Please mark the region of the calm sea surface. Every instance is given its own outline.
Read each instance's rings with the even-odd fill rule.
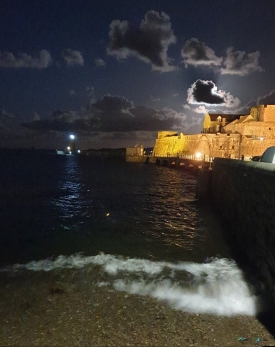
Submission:
[[[78,156],[67,156],[35,153],[18,153],[17,152],[1,153],[0,190],[0,264],[2,271],[13,271],[14,267],[32,271],[50,271],[56,267],[102,266],[104,271],[113,274],[120,274],[120,282],[117,278],[111,285],[116,289],[131,293],[136,292],[157,297],[155,293],[163,293],[157,298],[169,300],[171,295],[172,304],[178,308],[194,312],[208,312],[222,314],[255,314],[255,300],[235,262],[229,259],[229,249],[222,236],[222,231],[216,219],[207,207],[199,206],[195,199],[196,177],[184,172],[156,166],[151,164],[137,164]],[[135,280],[129,281],[129,273],[135,273]]]
[[[228,255],[215,219],[208,211],[197,205],[195,200],[196,178],[189,174],[152,165],[125,163],[119,161],[76,156],[62,156],[46,154],[21,154],[10,153],[1,157],[1,235],[0,244],[1,264],[30,261],[52,256],[65,255],[82,252],[86,255],[93,255],[102,252],[127,256],[171,260],[203,261],[208,257]]]

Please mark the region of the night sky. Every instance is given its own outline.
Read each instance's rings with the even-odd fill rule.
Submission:
[[[190,134],[201,132],[205,112],[247,114],[252,106],[259,104],[275,104],[275,0],[252,0],[113,0],[0,0],[0,147],[65,148],[70,133],[75,133],[78,149],[109,147],[113,148],[140,145],[153,146],[158,131],[169,130]]]

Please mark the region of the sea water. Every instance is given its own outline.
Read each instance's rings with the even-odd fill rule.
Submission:
[[[51,271],[69,268],[80,269],[84,267],[96,268],[109,275],[106,281],[98,280],[97,286],[108,286],[116,290],[134,294],[149,296],[165,302],[176,309],[196,313],[207,313],[223,315],[245,314],[255,315],[259,306],[258,300],[238,265],[230,256],[230,250],[223,237],[223,232],[211,209],[196,202],[195,195],[197,178],[188,172],[160,167],[150,164],[126,163],[122,161],[80,156],[58,155],[30,151],[22,152],[11,151],[1,153],[0,248],[0,273],[11,272],[14,276],[25,271]]]

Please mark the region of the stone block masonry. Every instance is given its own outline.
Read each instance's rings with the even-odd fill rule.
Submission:
[[[254,268],[257,274],[264,284],[270,296],[275,300],[275,165],[273,164],[258,162],[245,162],[245,161],[215,158],[213,166],[211,185],[211,195],[216,211],[228,225],[228,231],[232,240],[240,252],[244,254],[249,262]]]

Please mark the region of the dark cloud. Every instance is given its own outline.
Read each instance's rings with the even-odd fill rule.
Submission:
[[[125,111],[132,107],[133,107],[133,102],[126,99],[126,98],[119,96],[113,96],[109,94],[107,94],[102,97],[102,98],[95,102],[93,106],[98,110],[104,112],[116,112]]]
[[[185,43],[181,51],[181,54],[183,58],[183,62],[185,66],[192,65],[196,67],[201,66],[212,66],[217,67],[215,71],[220,73],[224,75],[232,75],[245,76],[257,71],[262,73],[263,69],[259,65],[259,61],[260,55],[259,51],[248,53],[244,51],[234,51],[234,48],[232,47],[227,48],[225,57],[217,57],[213,49],[209,47],[204,43],[195,38],[192,38]]]
[[[87,121],[86,119],[82,119],[76,120],[73,122],[67,122],[66,120],[62,119],[55,120],[55,119],[45,119],[41,120],[33,121],[29,122],[25,122],[21,123],[22,126],[28,129],[43,132],[53,131],[62,132],[73,132],[75,133],[81,131],[88,131],[97,130],[95,125],[93,129],[91,122]]]
[[[243,51],[234,51],[234,47],[229,47],[227,50],[227,55],[225,59],[223,65],[226,67],[221,69],[221,74],[226,74],[244,76],[257,71],[262,73],[263,69],[259,65],[259,59],[260,55],[259,51],[254,52],[247,54]]]
[[[274,105],[275,103],[275,90],[272,90],[270,93],[264,96],[259,97],[257,100],[257,105]]]
[[[162,110],[158,110],[144,106],[140,106],[134,107],[133,102],[121,96],[114,96],[107,94],[93,104],[81,115],[73,111],[64,111],[58,110],[54,111],[50,119],[46,119],[36,120],[29,122],[22,123],[22,126],[29,129],[41,131],[80,132],[78,131],[117,132],[146,131],[157,131],[161,129],[182,129],[184,126],[184,121],[186,117],[183,113],[179,113],[171,109],[166,108]]]
[[[180,129],[184,129],[184,121],[186,116],[182,113],[179,113],[171,109],[167,108],[160,110],[156,110],[152,108],[148,108],[144,106],[138,106],[132,109],[131,108],[131,113],[135,115],[135,121],[136,127],[140,130],[157,131],[165,129],[170,130],[175,128]]]
[[[52,115],[53,120],[61,121],[69,123],[74,123],[75,121],[80,119],[80,117],[78,113],[74,111],[62,111],[58,109],[53,112]]]
[[[80,51],[78,51],[70,49],[66,49],[62,51],[62,56],[66,62],[68,66],[81,65],[81,66],[84,65],[84,60]]]
[[[36,112],[34,112],[33,115],[33,120],[40,120],[41,119],[40,115]]]
[[[243,113],[249,114],[252,107],[256,106],[257,105],[274,105],[275,103],[275,90],[273,90],[268,94],[260,97],[256,100],[251,100],[245,105],[236,110],[235,113]]]
[[[29,55],[26,53],[19,53],[17,57],[12,53],[10,52],[0,52],[0,67],[9,68],[33,68],[42,69],[46,68],[50,65],[52,61],[50,53],[46,50],[44,49],[40,51],[39,52],[37,56],[33,56]]]
[[[171,28],[170,17],[163,12],[160,14],[154,11],[149,11],[146,14],[144,19],[139,27],[132,25],[125,21],[114,20],[110,25],[110,33],[109,31],[110,42],[107,49],[108,54],[116,56],[119,59],[125,59],[131,55],[133,55],[146,62],[151,62],[153,69],[162,71],[162,72],[174,70],[174,66],[170,65],[170,61],[167,56],[167,52],[169,45],[176,42],[176,39]]]
[[[201,80],[197,80],[187,91],[187,99],[188,103],[193,104],[199,104],[201,103],[215,105],[221,105],[227,107],[235,107],[239,105],[240,101],[238,98],[234,98],[231,94],[226,92],[222,90],[218,90],[214,82],[210,81]]]
[[[188,100],[189,103],[195,103],[218,104],[222,104],[225,102],[223,97],[219,95],[215,92],[215,84],[211,81],[207,81],[197,80],[193,85],[191,88]]]
[[[145,131],[157,131],[160,129],[170,129],[176,126],[180,126],[184,118],[182,115],[181,118],[175,110],[173,115],[171,115],[171,111],[165,109],[160,111],[155,109],[144,106],[138,106],[134,107],[132,102],[123,97],[107,95],[100,99],[93,106],[97,109],[92,118],[93,121],[97,120],[97,123],[101,131],[114,132]]]
[[[105,67],[106,65],[105,61],[103,59],[99,58],[98,59],[94,59],[96,60],[94,61],[96,66],[99,67]]]
[[[196,134],[200,133],[203,126],[202,125],[203,121],[203,117],[199,118],[195,117],[191,117],[191,118],[186,124],[188,131],[188,133],[192,134]]]
[[[16,127],[18,127],[18,121],[19,121],[18,117],[15,116],[11,114],[6,113],[6,111],[1,109],[0,110],[0,131],[4,131],[8,132]]]
[[[220,66],[222,62],[223,58],[220,58],[216,56],[214,50],[210,48],[204,43],[200,41],[195,38],[191,38],[193,39],[186,41],[181,51],[181,54],[183,58],[183,61],[186,67],[189,65],[198,66],[204,65],[207,66],[213,65],[216,66]]]
[[[73,111],[63,111],[58,109],[53,112],[50,119],[35,119],[30,122],[23,122],[21,125],[25,128],[42,132],[53,131],[70,132],[74,132],[80,130],[86,130],[87,124],[85,123],[87,120],[80,117],[77,112]]]
[[[29,148],[33,146],[35,139],[34,133],[28,129],[21,127],[21,121],[20,117],[12,114],[9,114],[3,110],[0,110],[0,147],[16,147],[14,148],[24,147],[29,145]]]

